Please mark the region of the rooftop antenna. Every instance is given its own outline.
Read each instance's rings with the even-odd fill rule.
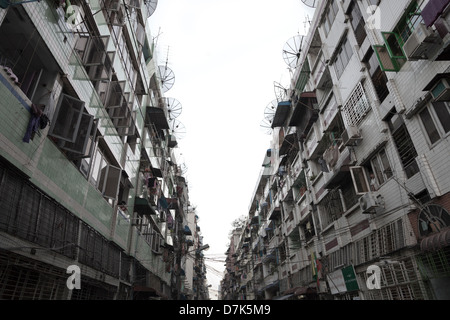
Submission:
[[[159,36],[162,34],[161,29],[161,27],[159,27],[158,32],[158,34],[154,37],[153,38],[154,47],[157,47],[157,44]]]
[[[311,24],[311,21],[308,14],[307,16],[306,14],[304,24],[304,29],[306,35],[307,33],[307,31]]]

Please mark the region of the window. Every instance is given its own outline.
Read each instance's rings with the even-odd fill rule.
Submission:
[[[325,14],[322,24],[326,35],[328,35],[329,32],[331,28],[336,17],[337,13],[339,10],[337,3],[337,1],[333,0],[330,3],[328,8]]]
[[[341,43],[341,44],[337,51],[336,57],[334,61],[335,68],[336,72],[338,78],[340,78],[345,69],[349,62],[353,54],[353,51],[349,42],[347,38]]]
[[[422,112],[418,113],[421,119],[426,131],[430,141],[432,145],[433,144],[440,139],[440,136],[435,124],[434,123],[429,111],[426,107]]]
[[[363,86],[361,82],[359,82],[344,105],[342,109],[342,115],[345,122],[348,126],[357,126],[362,120],[370,108],[370,105],[366,96]]]
[[[49,135],[58,139],[65,141],[71,142],[75,142],[78,132],[83,114],[84,106],[84,102],[66,94],[61,94],[58,104],[56,107],[55,112],[51,120],[51,125],[49,131]]]
[[[161,251],[161,247],[160,249],[162,237],[158,232],[156,228],[155,227],[152,231],[151,246],[152,251],[155,253],[160,253]]]
[[[353,1],[351,5],[351,23],[357,42],[358,46],[361,46],[367,36],[364,28],[365,22],[359,7],[355,0]]]
[[[389,94],[389,91],[386,84],[388,81],[386,74],[381,68],[379,62],[375,53],[371,48],[364,61],[365,62],[373,84],[374,88],[380,102],[381,104]]]
[[[67,157],[72,160],[91,157],[96,137],[98,119],[87,113],[84,107],[84,102],[66,94],[62,93],[59,100],[52,117],[51,126],[49,132],[49,136],[53,137],[59,148],[65,152]]]
[[[370,191],[370,187],[368,181],[365,169],[361,166],[358,166],[354,167],[350,167],[351,177],[352,175],[353,183],[355,188],[356,194],[360,195],[366,193]]]
[[[91,172],[90,181],[102,194],[106,199],[116,200],[118,195],[119,185],[121,177],[121,168],[110,165],[100,149],[97,148],[94,161],[92,165]]]
[[[384,183],[390,178],[392,177],[392,170],[385,150],[383,149],[374,156],[370,161],[371,170],[369,170],[370,188],[371,191],[377,191],[379,187]]]
[[[450,131],[450,102],[434,102],[428,107],[427,107],[420,112],[419,115],[430,142],[432,145],[438,141]]]
[[[403,46],[406,41],[411,35],[417,25],[423,21],[419,11],[417,2],[413,1],[405,11],[406,11],[393,31],[387,32],[385,31],[381,33],[384,40],[384,45],[374,45],[373,48],[376,53],[383,71],[391,71],[398,72],[407,60],[406,56],[403,50]]]
[[[388,123],[396,147],[402,164],[406,174],[407,178],[411,178],[414,175],[419,172],[419,168],[417,163],[415,159],[417,156],[417,152],[401,115],[395,114],[397,113],[392,113],[390,117],[386,120]]]

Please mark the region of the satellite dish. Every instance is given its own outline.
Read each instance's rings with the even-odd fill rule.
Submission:
[[[301,0],[305,5],[312,8],[316,8],[319,1],[320,0]]]
[[[266,106],[264,113],[264,119],[268,120],[271,124],[272,123],[277,109],[277,104],[278,106],[277,100],[274,100]]]
[[[181,103],[177,100],[173,98],[170,98],[164,97],[164,104],[166,107],[168,111],[169,119],[170,120],[177,118],[181,113],[182,111],[182,107]]]
[[[184,125],[179,121],[175,119],[171,119],[169,124],[170,132],[170,134],[174,135],[177,139],[181,139],[185,137],[186,133],[186,130]]]
[[[290,68],[295,69],[300,58],[301,54],[302,47],[304,39],[304,36],[298,35],[291,38],[285,43],[282,54],[283,58],[286,63]]]
[[[175,81],[175,76],[172,70],[166,66],[158,66],[157,76],[160,81],[161,81],[162,87],[163,92],[166,92],[172,88]]]
[[[185,163],[182,163],[178,168],[182,176],[183,175],[188,171],[188,168]]]
[[[276,82],[274,82],[274,89],[276,98],[278,102],[283,101],[285,101],[288,93],[288,90],[281,85],[280,83]]]
[[[155,11],[157,6],[158,0],[144,0],[144,3],[147,9],[147,17],[150,17]]]
[[[260,128],[262,132],[268,135],[272,134],[273,129],[272,128],[272,122],[266,119],[263,119],[260,124]]]

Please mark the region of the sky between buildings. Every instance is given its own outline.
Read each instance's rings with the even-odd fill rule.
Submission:
[[[312,19],[314,11],[303,4],[301,0],[159,0],[155,11],[149,20],[152,35],[157,45],[158,65],[168,66],[176,76],[173,87],[165,93],[165,97],[177,99],[182,108],[182,113],[176,118],[185,128],[186,133],[182,139],[178,139],[178,152],[187,169],[185,176],[188,182],[190,202],[196,208],[204,244],[210,244],[210,249],[205,252],[208,282],[212,285],[209,296],[215,300],[224,267],[224,260],[229,241],[228,235],[235,219],[247,214],[266,151],[270,146],[271,136],[263,132],[260,127],[266,106],[276,99],[274,83],[278,83],[285,88],[289,88],[292,74],[282,56],[282,50],[288,40],[297,35],[306,35],[309,25],[307,21]]]

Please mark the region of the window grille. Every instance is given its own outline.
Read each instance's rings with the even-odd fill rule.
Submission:
[[[368,262],[381,256],[387,255],[392,252],[402,248],[405,246],[403,223],[401,219],[400,219],[378,229],[368,236],[356,242],[356,244],[358,255],[356,258],[357,264]]]
[[[356,126],[360,123],[368,111],[370,107],[370,105],[361,82],[359,82],[344,105],[342,110],[344,120],[347,126],[351,125]]]

